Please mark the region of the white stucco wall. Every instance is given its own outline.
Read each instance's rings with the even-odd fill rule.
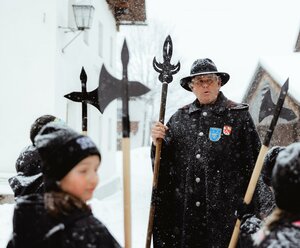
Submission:
[[[73,128],[81,132],[81,104],[65,99],[64,95],[73,91],[81,91],[81,83],[79,77],[83,65],[88,77],[87,90],[91,91],[98,87],[99,74],[102,64],[112,73],[116,70],[115,65],[116,47],[115,42],[117,33],[113,16],[109,10],[106,1],[89,1],[95,8],[94,18],[91,29],[87,32],[85,31],[67,47],[63,54],[62,49],[77,33],[65,33],[66,29],[58,28],[58,26],[68,27],[74,23],[71,8],[71,4],[82,1],[70,0],[47,0],[43,1],[33,0],[0,0],[1,5],[0,12],[0,27],[2,32],[0,42],[0,81],[1,117],[0,128],[1,132],[0,147],[1,151],[0,162],[0,172],[15,173],[15,162],[21,150],[30,143],[29,136],[29,129],[34,120],[42,114],[52,114],[63,119]],[[103,115],[94,107],[88,105],[88,133],[99,147],[103,157],[101,165],[100,176],[103,183],[113,180],[115,172],[116,131],[116,100],[109,105]],[[99,28],[100,22],[103,28],[103,52],[101,57],[98,52],[99,40]],[[88,44],[84,41],[88,39]]]
[[[147,107],[145,102],[140,99],[135,99],[137,100],[131,100],[129,106],[130,121],[139,121],[138,130],[136,133],[131,132],[130,136],[131,140],[131,149],[135,148],[140,147],[144,145],[143,142],[148,142],[146,141],[150,142],[150,128],[151,130],[150,123],[150,117],[148,112],[147,114]],[[148,145],[149,147],[150,143],[147,143],[146,146]]]
[[[23,1],[19,0],[17,1],[1,0],[0,17],[1,38],[0,41],[0,82],[1,88],[0,92],[1,106],[1,133],[0,148],[1,152],[0,161],[0,170],[4,172],[15,172],[14,163],[22,148],[30,142],[29,137],[29,130],[32,123],[37,117],[45,113],[54,114],[55,88],[54,82],[55,78],[55,30],[53,23],[56,17],[54,12],[55,6],[55,1],[37,1],[33,0]]]

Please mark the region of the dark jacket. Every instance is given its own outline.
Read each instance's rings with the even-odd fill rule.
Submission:
[[[265,219],[272,213],[276,206],[274,196],[272,192],[268,186],[261,180],[258,183],[257,188],[259,188],[259,195],[260,193],[259,199],[263,201],[260,205],[260,216],[255,216],[251,214],[248,214],[244,215],[241,221],[240,233],[239,238],[239,248],[246,248],[253,247],[254,245],[254,241],[252,237],[253,235],[259,231],[264,224]],[[267,187],[262,187],[265,186]]]
[[[259,244],[253,247],[264,248],[276,247],[285,248],[299,248],[300,246],[300,224],[296,225],[291,223],[282,223],[278,225],[269,233],[263,235],[262,233],[257,237]]]
[[[254,247],[254,244],[253,235],[259,231],[262,227],[263,225],[263,221],[255,216],[251,215],[245,215],[241,221],[241,224],[239,236],[239,248],[247,248]]]
[[[7,248],[15,248],[19,247],[34,248],[42,247],[48,248],[69,247],[84,248],[88,247],[115,248],[121,247],[112,236],[104,225],[92,215],[91,211],[75,208],[67,215],[63,215],[59,217],[55,218],[48,214],[45,209],[43,196],[39,194],[28,195],[17,199],[13,220],[13,234],[11,239],[8,244]]]
[[[42,176],[41,160],[37,150],[35,146],[31,145],[23,150],[20,154],[16,162],[15,168],[16,166],[17,175],[12,177],[8,179],[10,187],[12,188],[15,197],[17,197],[35,193],[43,193],[44,191],[43,174]]]
[[[190,104],[180,109],[172,116],[167,124],[169,128],[162,146],[161,158],[156,205],[153,234],[155,247],[179,247],[183,248],[192,247],[227,247],[233,230],[236,219],[234,215],[238,202],[243,198],[260,148],[260,141],[246,104],[237,104],[229,100],[220,92],[215,104],[208,106],[201,106],[197,100]]]

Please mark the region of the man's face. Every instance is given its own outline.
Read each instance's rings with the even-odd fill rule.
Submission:
[[[206,74],[208,75],[203,75],[195,76],[191,81],[189,85],[193,93],[194,93],[201,104],[210,104],[214,102],[217,98],[219,91],[221,87],[221,80],[217,75],[213,74]]]

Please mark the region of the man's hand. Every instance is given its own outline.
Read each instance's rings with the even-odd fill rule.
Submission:
[[[246,204],[241,198],[238,204],[237,209],[235,212],[235,216],[240,220],[242,220],[242,218],[246,215],[253,215],[254,213],[254,211],[253,204],[249,203],[251,204]]]
[[[168,127],[164,125],[160,122],[156,122],[153,126],[152,128],[151,135],[153,142],[154,145],[156,145],[157,141],[157,139],[162,138],[160,139],[164,139],[166,132],[168,129]]]

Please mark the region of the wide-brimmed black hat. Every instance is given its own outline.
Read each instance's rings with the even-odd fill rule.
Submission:
[[[220,76],[221,80],[221,86],[225,85],[228,81],[230,77],[231,76],[227,73],[223,72],[218,72],[217,68],[213,61],[212,60],[208,58],[203,58],[205,59],[198,59],[192,64],[191,68],[190,75],[181,79],[180,82],[181,86],[185,89],[189,91],[191,91],[191,90],[188,85],[192,78],[199,75],[214,74]]]

